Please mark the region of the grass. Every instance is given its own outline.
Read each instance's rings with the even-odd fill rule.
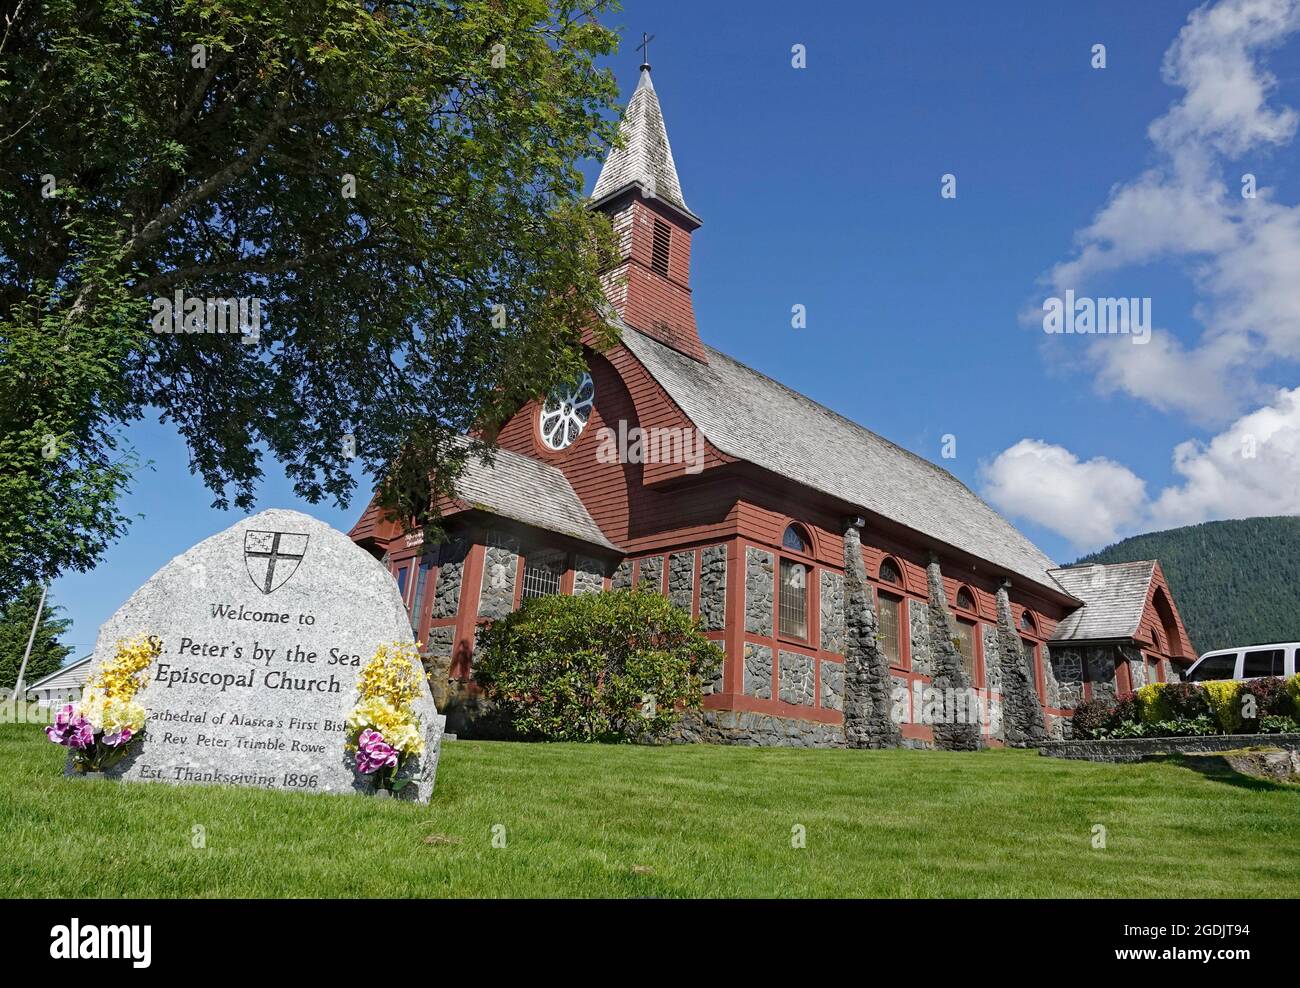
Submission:
[[[5,724],[0,732],[0,894],[10,897],[525,896],[1286,897],[1300,886],[1300,789],[1172,761],[1123,766],[1061,761],[1009,749],[966,754],[675,746],[662,748],[457,742],[445,744],[434,800],[427,807],[355,797],[63,779],[61,750],[45,741],[36,726]],[[794,826],[806,828],[806,848],[791,847]],[[1106,849],[1092,848],[1096,825],[1105,827]],[[505,848],[492,847],[493,827],[504,826]],[[194,827],[202,827],[207,847],[193,848]]]

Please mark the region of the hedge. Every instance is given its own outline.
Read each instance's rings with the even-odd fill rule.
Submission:
[[[1149,684],[1112,700],[1104,698],[1085,702],[1075,709],[1073,720],[1075,736],[1083,738],[1173,736],[1248,733],[1278,733],[1300,729],[1300,673],[1287,679],[1268,677],[1246,681],[1226,680],[1201,683],[1161,683]]]

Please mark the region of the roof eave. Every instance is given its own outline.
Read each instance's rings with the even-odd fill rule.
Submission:
[[[643,200],[660,205],[675,215],[692,231],[702,226],[702,219],[683,205],[677,205],[657,195],[651,195],[639,178],[625,184],[614,190],[590,201],[588,207],[594,210],[599,209],[631,193],[637,193]]]

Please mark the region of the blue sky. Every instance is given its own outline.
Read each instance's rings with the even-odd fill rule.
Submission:
[[[693,290],[700,333],[707,342],[945,467],[997,505],[1054,558],[1065,562],[1113,537],[1210,518],[1298,511],[1299,392],[1300,320],[1284,282],[1289,259],[1300,261],[1300,178],[1289,106],[1300,105],[1300,16],[1294,0],[1234,0],[1196,16],[1194,3],[778,3],[718,4],[631,0],[606,20],[625,29],[624,52],[612,61],[626,100],[636,83],[640,32],[649,30],[654,77],[687,204],[705,223],[693,238]],[[188,471],[186,451],[170,428],[145,421],[129,437],[155,468],[142,474],[125,507],[138,519],[95,571],[58,579],[52,592],[76,623],[67,638],[84,654],[103,620],[169,558],[241,517],[210,508],[211,496]],[[1125,340],[1046,336],[1032,315],[1047,295],[1063,289],[1152,298],[1157,338],[1144,348]],[[346,531],[365,504],[303,506],[273,463],[258,506],[297,506]],[[1242,172],[1256,173],[1263,194],[1248,205],[1237,192]],[[1252,437],[1262,452],[1251,462],[1232,459]],[[939,197],[943,174],[956,175],[957,198]],[[807,329],[789,325],[794,304],[807,306]],[[957,457],[939,459],[944,434],[956,436]],[[1106,45],[1106,68],[1091,68],[1092,45]],[[806,46],[806,69],[790,65],[795,43]]]

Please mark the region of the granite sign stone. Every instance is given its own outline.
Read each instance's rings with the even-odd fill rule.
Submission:
[[[412,641],[410,624],[395,582],[384,567],[342,533],[308,515],[273,508],[241,521],[172,560],[139,588],[99,631],[94,665],[112,657],[118,640],[154,635],[163,642],[161,654],[147,673],[150,683],[137,695],[148,714],[145,738],[110,774],[129,780],[238,785],[311,792],[369,792],[371,779],[356,773],[351,752],[346,752],[346,717],[357,699],[357,676],[381,644]],[[427,801],[433,789],[444,718],[438,714],[423,676],[423,694],[413,704],[427,745],[423,754],[408,760],[400,773],[413,781],[402,790],[403,797]]]

